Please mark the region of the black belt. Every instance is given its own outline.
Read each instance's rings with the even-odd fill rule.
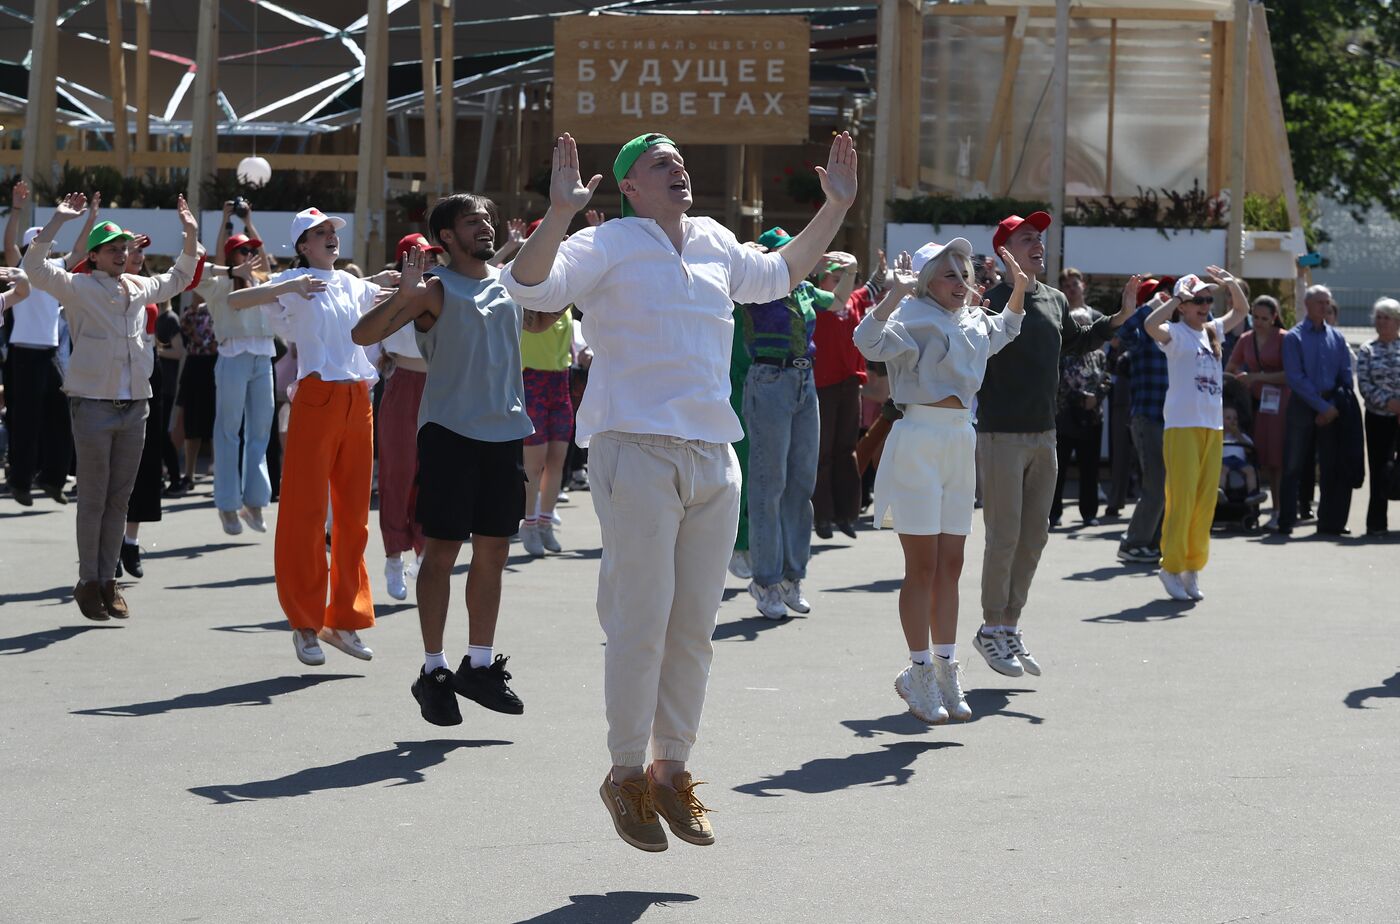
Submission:
[[[757,364],[776,366],[782,368],[792,368],[804,370],[812,368],[812,359],[805,357],[765,357],[759,356],[752,361]]]
[[[140,401],[146,401],[149,399],[103,399],[83,397],[80,396],[80,400],[89,401],[99,403],[110,404],[116,409],[120,410],[130,406]]]

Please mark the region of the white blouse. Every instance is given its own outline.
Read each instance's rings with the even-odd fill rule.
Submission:
[[[886,363],[892,399],[898,404],[933,404],[949,397],[956,397],[969,408],[983,381],[988,358],[1010,343],[1020,333],[1023,315],[1008,311],[991,315],[974,306],[951,313],[929,299],[906,297],[885,322],[870,311],[855,328],[853,338],[857,347],[868,360]]]
[[[271,324],[289,342],[297,346],[298,380],[316,372],[323,381],[376,381],[378,376],[364,349],[351,341],[351,331],[362,315],[372,308],[381,291],[378,285],[341,271],[295,268],[280,274],[269,282],[275,283],[309,273],[327,283],[327,289],[309,300],[296,293],[282,295],[278,301],[262,306]]]

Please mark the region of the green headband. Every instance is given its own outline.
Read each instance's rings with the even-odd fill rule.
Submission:
[[[635,163],[645,151],[656,145],[667,144],[678,147],[671,139],[661,133],[649,133],[637,137],[623,145],[614,161],[613,172],[615,180],[620,184]],[[622,216],[626,217],[636,215],[624,194],[622,200]]]

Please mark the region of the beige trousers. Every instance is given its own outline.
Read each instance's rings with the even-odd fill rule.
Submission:
[[[614,766],[634,767],[644,765],[649,741],[653,759],[686,761],[695,741],[705,697],[712,654],[712,638],[737,529],[741,482],[737,461],[729,445],[664,436],[607,432],[593,436],[589,452],[590,489],[603,534],[597,606],[606,641],[604,686],[609,749]]]
[[[1033,433],[979,433],[977,437],[977,463],[982,482],[986,538],[982,580],[982,606],[986,625],[1016,624],[1027,600],[1029,588],[1048,537],[1049,517],[1057,475],[1055,430]]]

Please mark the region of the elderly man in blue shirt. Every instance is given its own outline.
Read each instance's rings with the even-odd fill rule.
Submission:
[[[1314,461],[1308,449],[1315,439],[1319,472],[1318,534],[1340,536],[1345,532],[1352,490],[1340,472],[1343,438],[1338,401],[1353,389],[1351,352],[1341,334],[1326,322],[1328,311],[1334,305],[1330,289],[1319,284],[1307,288],[1304,300],[1306,317],[1286,333],[1282,346],[1285,371],[1292,395],[1285,418],[1285,453],[1278,532],[1287,535],[1297,520],[1298,484],[1305,467]]]

